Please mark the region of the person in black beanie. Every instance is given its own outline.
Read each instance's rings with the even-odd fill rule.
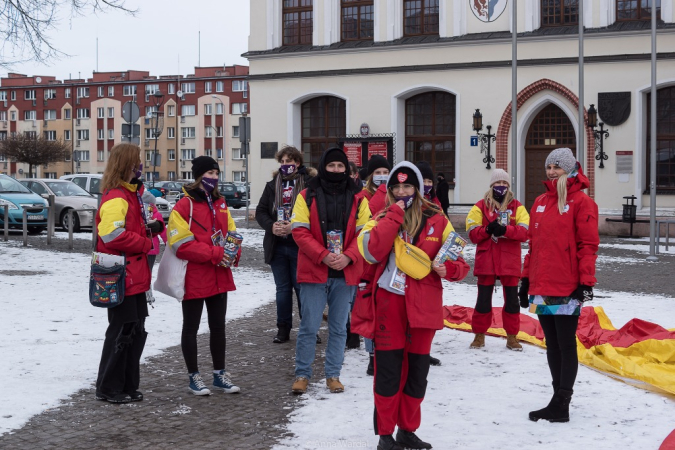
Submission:
[[[433,171],[429,163],[425,161],[419,161],[415,163],[415,164],[420,171],[423,177],[424,181],[424,198],[431,202],[435,204],[442,209],[442,206],[436,194],[436,191],[434,185],[434,178]],[[447,215],[447,211],[443,210],[443,213]]]
[[[449,203],[449,185],[445,178],[444,173],[439,172],[437,176],[436,194],[439,201],[442,209],[444,213],[448,214]]]
[[[329,334],[325,359],[325,373],[327,385],[331,393],[344,392],[344,387],[339,379],[344,357],[344,350],[347,336],[346,327],[351,302],[363,271],[363,260],[358,250],[356,237],[370,218],[368,203],[355,196],[360,190],[349,178],[347,157],[342,149],[334,147],[327,150],[322,156],[318,170],[318,176],[308,181],[307,186],[296,199],[291,220],[292,235],[299,246],[297,280],[301,287],[301,321],[297,339],[295,377],[292,389],[293,394],[305,394],[312,372],[316,342],[315,336],[322,322],[324,308],[328,303],[329,311],[328,316]]]

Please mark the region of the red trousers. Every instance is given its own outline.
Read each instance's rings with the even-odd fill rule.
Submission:
[[[409,328],[405,305],[405,297],[378,288],[376,295],[375,369],[374,378],[374,400],[375,404],[374,423],[375,435],[392,435],[396,426],[406,431],[413,432],[419,428],[421,421],[421,404],[425,396],[429,366],[431,344],[436,330],[423,328]]]
[[[472,332],[485,334],[492,323],[493,316],[492,311],[492,293],[496,280],[496,276],[477,276],[478,280],[478,294],[477,301],[472,318]],[[519,277],[511,276],[500,276],[499,278],[503,287],[504,303],[504,307],[502,310],[502,320],[504,329],[508,335],[517,335],[519,331],[520,321],[520,309],[518,295],[518,285]]]

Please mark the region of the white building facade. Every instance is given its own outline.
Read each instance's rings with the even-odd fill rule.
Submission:
[[[389,138],[391,162],[426,160],[451,182],[450,203],[462,204],[475,203],[487,190],[491,172],[483,161],[485,155],[472,137],[472,115],[479,108],[485,128],[489,124],[496,138],[490,149],[496,161],[490,165],[512,172],[514,151],[518,176],[517,198],[529,205],[543,191],[544,159],[552,149],[565,146],[577,151],[577,133],[583,133],[583,168],[591,180],[590,194],[597,202],[603,215],[619,215],[626,196],[635,195],[639,214],[649,214],[649,163],[650,19],[652,1],[630,2],[619,0],[519,0],[517,10],[518,44],[516,148],[511,145],[511,24],[512,2],[505,0],[490,2],[479,0],[288,0],[251,0],[251,33],[249,41],[250,83],[256,94],[251,98],[252,135],[250,161],[252,196],[257,199],[276,164],[272,150],[287,144],[302,149],[307,164],[315,165],[326,147],[357,139],[363,123],[368,125],[371,136]],[[656,1],[658,20],[657,206],[659,215],[670,215],[675,209],[675,49],[674,0]],[[584,10],[584,116],[593,103],[610,134],[602,144],[608,158],[600,169],[595,136],[585,121],[579,131],[579,39],[578,32],[579,4]],[[359,165],[365,165],[369,154],[365,141]]]

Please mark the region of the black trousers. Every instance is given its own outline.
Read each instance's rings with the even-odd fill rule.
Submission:
[[[547,349],[547,358],[549,367],[552,377],[552,382],[554,389],[560,388],[572,391],[578,371],[578,361],[576,337],[576,332],[579,320],[579,316],[556,315],[539,315],[539,320],[545,336]]]
[[[138,294],[126,296],[122,304],[108,310],[108,318],[109,324],[106,332],[96,384],[96,392],[111,396],[123,393],[131,394],[138,390],[140,379],[140,359],[148,336],[143,325],[148,314],[145,292]]]
[[[227,307],[227,292],[203,299],[191,299],[182,301],[183,325],[181,337],[181,347],[186,364],[189,373],[198,372],[198,360],[197,335],[204,304],[206,304],[210,334],[210,347],[214,370],[225,370],[225,354],[226,348],[225,319]]]

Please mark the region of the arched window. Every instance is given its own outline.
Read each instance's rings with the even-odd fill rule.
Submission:
[[[671,194],[675,193],[675,87],[661,88],[657,92],[657,121],[656,126],[657,130],[656,165],[656,184],[657,190],[661,193],[666,193]],[[651,108],[647,107],[647,131],[646,135],[647,165],[646,169],[647,177],[647,186],[649,186],[652,180],[650,171],[651,153]],[[648,94],[646,105],[650,105],[652,95]]]
[[[289,45],[312,44],[313,24],[313,0],[283,0],[282,20],[283,30],[283,45]]]
[[[374,9],[373,0],[342,0],[341,17],[341,32],[343,41],[354,40],[372,40],[374,33]]]
[[[657,19],[661,19],[661,0],[616,0],[616,13],[617,21],[642,20],[649,20],[651,17],[651,12],[652,4],[656,1],[657,15]]]
[[[541,0],[541,27],[578,25],[578,14],[579,0]]]
[[[439,34],[439,0],[404,0],[403,6],[404,36],[427,35]]]
[[[318,165],[322,154],[326,149],[337,144],[338,138],[346,136],[346,100],[331,96],[323,96],[311,99],[303,103],[301,107],[302,115],[302,149],[305,162],[314,167]]]
[[[455,170],[455,133],[456,111],[456,96],[449,93],[436,91],[420,94],[406,100],[406,134],[405,138],[406,160],[413,162],[424,160],[430,163],[434,173],[443,172],[449,183],[454,186]]]

